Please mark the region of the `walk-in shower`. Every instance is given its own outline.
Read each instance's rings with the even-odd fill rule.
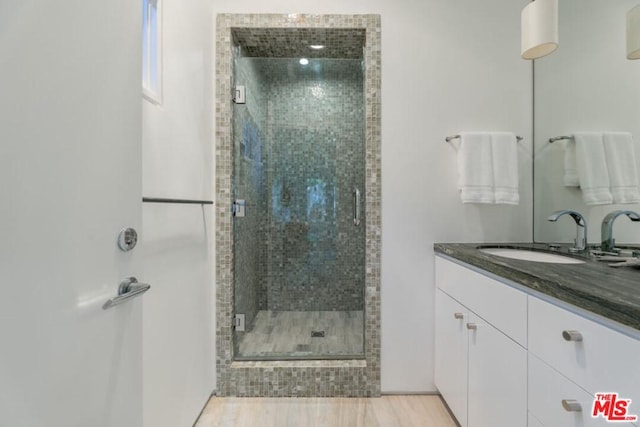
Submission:
[[[267,51],[245,48],[245,33],[236,34],[238,44],[234,66],[235,88],[245,92],[242,104],[236,101],[233,111],[234,155],[233,164],[233,195],[236,205],[234,224],[234,305],[236,320],[234,353],[236,359],[363,358],[363,327],[365,258],[364,221],[364,110],[362,50],[353,52],[331,44],[326,35],[307,30],[305,40],[324,47],[301,49],[305,57],[281,58],[292,54],[289,41],[282,45],[271,41]],[[364,38],[363,30],[349,32],[347,36]],[[247,57],[247,52],[254,55],[269,53],[270,57]]]
[[[218,381],[221,395],[375,395],[379,393],[379,346],[380,142],[380,85],[379,16],[370,15],[219,15],[217,22],[216,178],[217,192],[217,311]]]

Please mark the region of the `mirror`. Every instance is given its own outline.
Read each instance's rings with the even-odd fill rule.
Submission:
[[[546,220],[554,210],[567,209],[576,210],[586,217],[588,228],[588,240],[589,244],[600,243],[601,221],[608,212],[620,209],[640,212],[640,204],[613,204],[587,207],[582,198],[582,192],[579,188],[563,186],[565,141],[549,142],[550,138],[584,131],[591,132],[624,131],[632,133],[635,143],[636,164],[640,167],[640,61],[626,60],[626,15],[640,0],[561,0],[559,4],[559,47],[553,54],[535,61],[534,74],[534,240],[538,242],[572,242],[575,237],[575,226],[572,219],[566,216],[554,223]],[[614,234],[617,243],[640,243],[640,222],[633,223],[622,215],[615,223]]]

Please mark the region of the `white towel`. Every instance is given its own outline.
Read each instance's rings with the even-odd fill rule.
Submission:
[[[507,132],[496,132],[491,133],[493,166],[494,186],[494,201],[498,204],[504,204],[519,205],[519,200],[518,154],[517,140],[515,134]]]
[[[580,184],[577,170],[576,157],[576,149],[575,138],[565,140],[564,165],[564,178],[563,176],[564,185],[568,187],[579,187]]]
[[[494,179],[493,174],[492,143],[490,134],[483,132],[466,132],[460,134],[460,145],[457,156],[459,176],[459,186],[462,203],[494,203],[494,198],[493,183]]]
[[[459,186],[462,203],[495,203],[517,205],[519,201],[517,138],[513,133],[503,132],[466,132],[460,134],[461,138],[458,154]]]
[[[614,203],[636,203],[640,202],[640,194],[634,146],[634,143],[631,134],[626,132],[609,132],[604,134],[603,140],[609,176],[611,192]]]
[[[609,174],[606,162],[606,157],[604,149],[603,136],[601,133],[575,133],[574,137],[576,144],[576,161],[579,180],[585,204],[590,205],[596,205],[611,204],[613,200],[610,190]]]

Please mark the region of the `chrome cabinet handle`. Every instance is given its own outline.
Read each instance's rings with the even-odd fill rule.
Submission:
[[[102,307],[105,310],[117,305],[124,303],[128,300],[141,295],[150,289],[150,284],[139,283],[135,277],[128,277],[121,281],[118,288],[118,296],[109,299]]]
[[[354,215],[353,220],[354,226],[359,226],[361,222],[361,211],[360,213],[361,206],[360,208],[361,200],[361,195],[360,191],[356,188],[354,191]]]
[[[562,401],[562,405],[564,409],[568,412],[581,412],[582,410],[581,404],[577,401],[575,400],[563,399]]]
[[[582,335],[579,331],[573,330],[564,330],[562,333],[563,338],[567,341],[580,342],[584,339]]]
[[[464,314],[462,313],[457,312],[455,313],[454,314],[454,318],[457,319],[462,319],[464,318]]]
[[[477,324],[473,323],[467,323],[466,326],[468,330],[477,330]]]

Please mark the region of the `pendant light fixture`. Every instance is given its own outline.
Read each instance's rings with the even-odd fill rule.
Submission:
[[[532,60],[548,55],[557,49],[558,45],[558,0],[535,0],[530,3],[522,10],[521,19],[521,54],[523,59]]]
[[[632,60],[640,59],[640,5],[638,5],[627,12],[627,25],[626,29],[627,39],[627,59]]]

